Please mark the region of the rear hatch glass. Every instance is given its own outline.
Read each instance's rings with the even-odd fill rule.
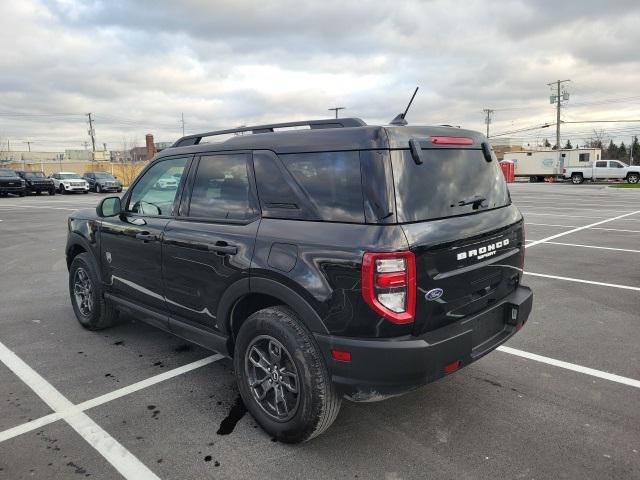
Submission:
[[[423,163],[419,165],[413,159],[409,150],[400,150],[392,152],[392,160],[398,222],[414,222],[482,212],[483,211],[503,207],[511,203],[506,183],[496,158],[490,162],[486,161],[481,149],[460,149],[438,148],[422,150]]]

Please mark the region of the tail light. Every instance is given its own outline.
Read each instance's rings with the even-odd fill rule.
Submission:
[[[363,257],[362,270],[362,295],[367,304],[378,314],[396,324],[408,324],[414,322],[416,302],[416,272],[415,257],[412,251],[404,251],[402,252],[384,253],[366,252]]]

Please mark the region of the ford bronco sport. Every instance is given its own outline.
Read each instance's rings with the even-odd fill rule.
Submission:
[[[406,392],[458,370],[498,347],[524,325],[532,308],[532,291],[522,284],[524,253],[523,217],[512,201],[497,161],[483,134],[451,127],[371,126],[358,119],[338,119],[257,126],[185,136],[156,156],[122,197],[105,197],[95,211],[77,211],[70,216],[66,251],[71,302],[79,323],[91,330],[109,327],[122,311],[178,336],[231,357],[241,396],[249,411],[266,431],[285,442],[303,442],[325,431],[337,416],[342,398],[370,402]],[[172,189],[158,186],[162,178],[178,179]]]

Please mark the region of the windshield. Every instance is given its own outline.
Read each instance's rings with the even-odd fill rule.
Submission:
[[[392,160],[396,197],[398,222],[414,222],[474,213],[501,207],[510,204],[510,198],[504,177],[496,159],[490,162],[486,161],[481,150],[469,149],[423,149],[423,164],[419,165],[415,163],[409,151],[393,151]]]
[[[25,172],[24,175],[27,178],[44,178],[45,176],[43,172]]]
[[[14,171],[8,170],[0,170],[0,177],[16,177],[17,175]]]
[[[115,179],[111,174],[107,173],[100,172],[96,172],[95,174],[94,172],[95,178],[114,180]]]
[[[61,179],[81,179],[81,178],[78,174],[72,173],[60,173],[59,175]]]

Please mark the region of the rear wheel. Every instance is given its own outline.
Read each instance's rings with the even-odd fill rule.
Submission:
[[[234,358],[234,370],[242,398],[247,408],[263,429],[280,441],[294,443],[307,441],[323,432],[333,423],[340,409],[341,398],[331,381],[325,362],[315,341],[289,308],[277,306],[263,309],[251,315],[243,324],[237,336]]]
[[[98,184],[96,184],[95,188],[95,192],[98,193],[102,193],[102,189],[100,185]]]
[[[103,292],[93,257],[87,253],[81,253],[74,258],[70,267],[69,276],[69,288],[71,301],[76,317],[81,325],[88,330],[99,330],[112,326],[117,318],[117,312],[110,303],[104,299]]]
[[[636,173],[629,173],[626,179],[629,184],[637,184],[640,180],[640,174]]]
[[[48,192],[50,196],[55,195],[56,192],[55,187],[51,187],[53,188],[50,188]]]
[[[579,184],[583,183],[584,179],[582,175],[578,173],[574,173],[571,177],[571,180],[573,184]]]
[[[25,191],[22,191],[18,193],[19,197],[25,197],[26,193]]]

